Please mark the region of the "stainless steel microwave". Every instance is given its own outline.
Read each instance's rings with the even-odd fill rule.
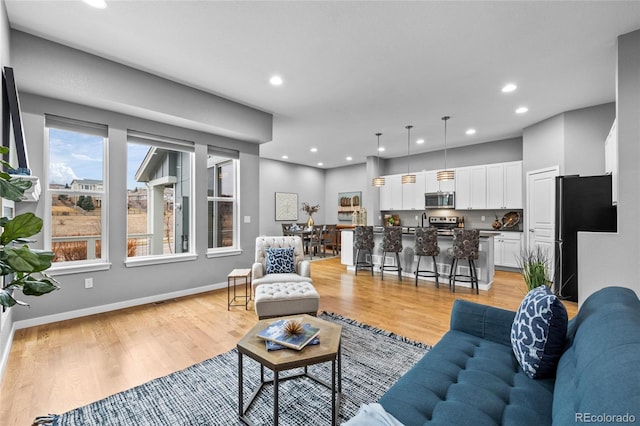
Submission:
[[[455,209],[455,192],[435,192],[433,193],[425,193],[425,209]]]

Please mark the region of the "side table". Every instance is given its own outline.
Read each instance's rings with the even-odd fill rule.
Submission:
[[[227,281],[228,311],[231,306],[244,306],[247,311],[249,302],[251,299],[250,287],[251,279],[251,269],[234,269],[227,275]],[[244,279],[244,284],[245,290],[244,295],[237,295],[236,290],[237,283],[236,282],[237,279]],[[243,299],[244,303],[234,303],[241,300],[235,299]],[[231,297],[231,286],[233,286],[233,297]]]
[[[340,325],[309,315],[304,314],[260,320],[237,344],[238,360],[238,412],[240,420],[247,425],[253,425],[252,421],[248,418],[247,413],[258,395],[267,384],[273,384],[273,425],[277,426],[279,421],[279,382],[304,376],[329,389],[331,393],[331,411],[332,425],[337,426],[342,394],[341,335],[343,329]],[[275,321],[287,318],[302,318],[302,323],[308,323],[320,329],[319,344],[308,346],[299,351],[288,349],[267,351],[263,340],[255,335]],[[244,395],[243,360],[244,356],[252,359],[260,364],[260,385],[253,392],[245,406]],[[317,377],[309,372],[307,366],[331,361],[331,377],[329,382]],[[273,372],[273,379],[266,380],[264,372],[265,367]],[[281,375],[283,371],[302,368],[302,372],[285,374]]]

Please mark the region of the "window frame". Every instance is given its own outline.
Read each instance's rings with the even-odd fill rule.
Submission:
[[[43,191],[45,202],[45,211],[43,223],[44,246],[45,250],[53,250],[53,234],[52,197],[56,195],[68,195],[72,196],[89,195],[93,197],[99,196],[101,200],[101,215],[100,219],[101,229],[100,239],[101,243],[101,256],[97,258],[71,261],[53,262],[47,272],[52,276],[62,275],[88,271],[105,270],[109,269],[111,265],[109,258],[109,226],[108,215],[109,201],[108,197],[109,189],[109,130],[108,125],[49,114],[45,114],[44,133],[44,164],[50,165],[51,148],[50,137],[51,129],[66,131],[102,137],[102,191],[77,191],[69,189],[52,189],[49,184],[50,170],[49,165],[43,169],[44,177]]]
[[[196,246],[197,242],[195,223],[195,210],[196,206],[195,197],[195,143],[190,141],[184,140],[132,130],[128,128],[126,141],[127,147],[127,156],[129,144],[143,145],[169,149],[174,151],[185,152],[189,154],[189,173],[188,177],[189,183],[189,211],[188,216],[189,224],[188,228],[189,244],[189,251],[185,252],[168,254],[167,253],[129,257],[125,246],[125,257],[124,263],[126,267],[134,267],[197,260]],[[125,245],[127,244],[129,237],[129,218],[128,212],[125,212],[126,217],[125,236]],[[128,187],[125,191],[125,209],[128,205]],[[127,169],[129,159],[127,157]],[[174,206],[175,204],[175,192],[174,194]]]
[[[206,192],[207,198],[206,207],[207,229],[207,257],[213,257],[241,254],[242,250],[240,246],[240,223],[240,160],[238,151],[212,146],[208,146],[206,162],[207,172],[207,183]],[[209,203],[214,202],[233,202],[233,242],[231,246],[221,247],[209,247],[209,236],[211,232],[209,228],[211,221],[209,215]],[[233,197],[210,196],[209,193],[209,181],[208,176],[210,168],[228,162],[232,163],[233,170]],[[219,160],[210,163],[210,157],[219,157]],[[214,178],[214,184],[218,182]]]

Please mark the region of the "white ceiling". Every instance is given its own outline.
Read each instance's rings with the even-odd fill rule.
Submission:
[[[447,147],[460,146],[521,136],[523,128],[564,111],[614,101],[616,36],[640,29],[640,1],[552,1],[468,1],[464,2],[336,1],[155,1],[109,0],[107,9],[96,10],[79,1],[5,1],[11,27],[122,63],[270,112],[274,115],[273,141],[261,145],[261,157],[280,160],[285,153],[291,162],[314,166],[322,160],[324,169],[347,165],[346,155],[358,164],[376,153],[376,132],[381,132],[382,158],[407,155],[407,124],[413,124],[412,141],[424,137],[426,144],[411,146],[411,153],[439,150],[444,146],[443,115],[449,115]],[[272,74],[281,74],[285,84],[276,88],[267,83]],[[505,95],[499,90],[508,81],[519,85],[515,92]],[[529,112],[518,116],[513,110],[527,105]],[[470,126],[478,130],[472,137],[464,134]]]

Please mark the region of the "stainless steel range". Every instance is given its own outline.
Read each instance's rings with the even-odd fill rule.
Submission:
[[[451,216],[429,216],[429,226],[444,230],[450,230],[448,229],[458,228],[461,221],[459,217]]]

